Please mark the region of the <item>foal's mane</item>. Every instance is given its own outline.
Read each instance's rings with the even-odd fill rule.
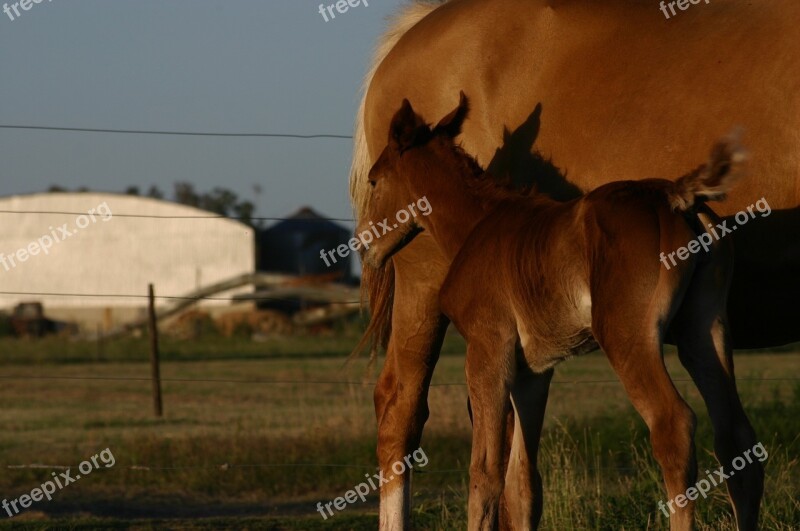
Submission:
[[[451,141],[451,148],[460,166],[459,173],[469,193],[484,204],[530,196],[534,186],[519,187],[515,186],[509,175],[499,176],[493,175],[482,167],[473,156],[466,152],[461,145]]]

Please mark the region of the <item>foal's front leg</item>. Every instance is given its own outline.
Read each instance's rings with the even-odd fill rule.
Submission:
[[[511,393],[516,417],[513,433],[513,442],[508,460],[504,497],[511,521],[516,524],[515,531],[538,529],[543,510],[543,488],[540,474],[538,470],[538,453],[551,379],[554,371],[550,369],[542,373],[534,373],[526,363],[518,363]],[[518,360],[525,355],[519,350]]]
[[[515,335],[501,338],[493,337],[468,338],[466,369],[467,382],[473,415],[473,436],[470,469],[470,486],[468,510],[469,526],[470,531],[498,529],[499,503],[503,490],[505,473],[504,458],[506,419],[510,406],[509,395],[514,375],[514,349]]]

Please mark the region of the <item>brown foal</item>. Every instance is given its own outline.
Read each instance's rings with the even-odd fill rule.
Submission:
[[[388,144],[369,173],[372,195],[358,231],[369,230],[368,221],[390,217],[424,195],[432,206],[430,216],[419,216],[376,241],[362,253],[366,263],[377,268],[421,231],[428,231],[452,264],[439,296],[442,309],[468,341],[466,375],[473,416],[473,444],[470,470],[469,529],[496,529],[505,476],[518,474],[511,462],[506,470],[503,459],[506,419],[513,405],[517,428],[513,435],[534,460],[538,449],[543,408],[539,399],[526,383],[566,358],[602,347],[631,401],[648,426],[655,458],[659,461],[670,500],[683,493],[697,481],[694,442],[695,415],[677,391],[663,363],[662,346],[666,338],[678,346],[679,355],[705,400],[714,427],[716,455],[723,467],[756,444],[756,436],[744,412],[736,389],[725,306],[732,273],[732,250],[729,240],[715,240],[708,251],[694,254],[669,269],[661,265],[659,254],[672,252],[709,231],[719,219],[704,202],[722,199],[742,173],[744,153],[732,139],[721,141],[713,148],[709,162],[674,182],[660,179],[608,183],[577,199],[562,204],[535,192],[521,193],[499,184],[454,142],[469,111],[463,92],[459,106],[431,129],[405,100],[391,122]],[[726,481],[740,531],[756,529],[763,486],[763,468],[755,461]],[[693,529],[694,501],[690,501],[671,516],[670,529]],[[529,507],[515,507],[509,499],[509,510],[521,512],[527,527],[536,527],[539,519]],[[525,489],[535,490],[538,478],[530,477]]]

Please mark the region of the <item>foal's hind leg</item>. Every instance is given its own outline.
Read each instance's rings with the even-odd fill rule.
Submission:
[[[760,502],[763,492],[764,471],[761,463],[750,454],[757,443],[756,435],[744,411],[737,392],[729,334],[727,330],[725,284],[727,279],[708,265],[698,267],[683,303],[672,324],[671,331],[678,346],[680,360],[691,376],[701,393],[708,409],[714,429],[715,447],[716,456],[726,475],[730,475],[727,484],[739,531],[757,530]],[[743,469],[734,473],[732,464],[736,457],[747,461]]]
[[[619,300],[611,307],[600,299],[594,310],[595,316],[602,315],[603,319],[595,317],[593,325],[595,336],[622,382],[630,400],[649,428],[653,454],[661,467],[667,490],[668,506],[676,511],[670,516],[670,529],[674,531],[694,529],[694,501],[689,501],[682,508],[672,501],[679,495],[684,495],[688,487],[694,484],[696,476],[696,464],[693,440],[695,425],[695,415],[676,389],[663,363],[659,326],[660,316],[652,315],[653,309],[646,300],[645,304]]]

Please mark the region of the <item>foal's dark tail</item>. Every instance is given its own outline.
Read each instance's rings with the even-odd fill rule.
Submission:
[[[668,193],[669,202],[673,210],[684,211],[692,207],[695,203],[713,200],[724,200],[727,194],[744,174],[744,170],[747,153],[738,141],[741,132],[735,131],[721,140],[712,148],[709,161],[693,171],[675,181]]]

